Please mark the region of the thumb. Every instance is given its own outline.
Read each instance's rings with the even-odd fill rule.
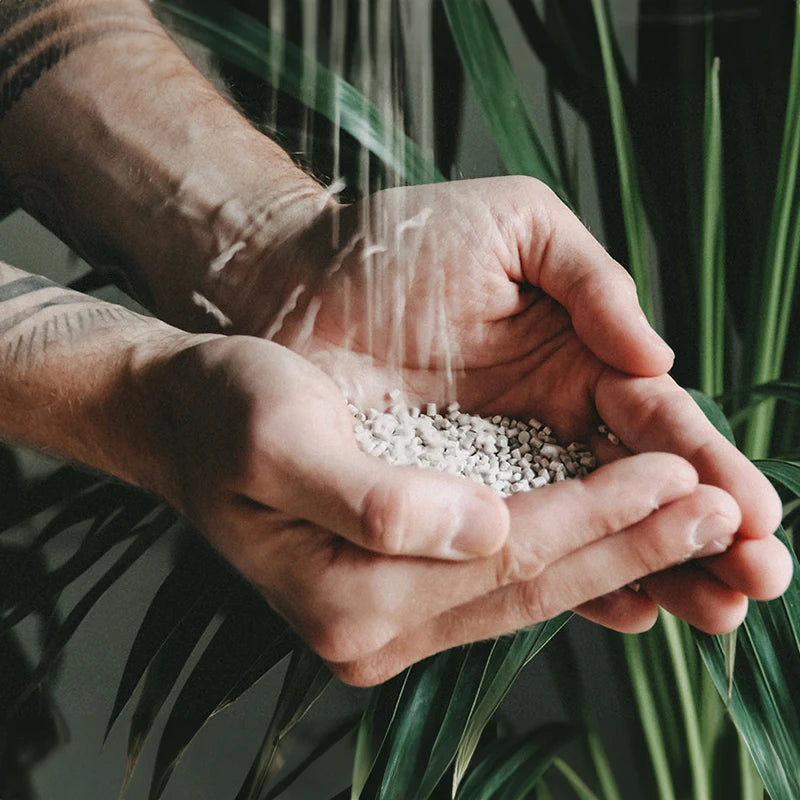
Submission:
[[[635,285],[628,272],[608,254],[603,247],[568,208],[559,202],[554,202],[549,210],[550,225],[546,248],[541,254],[541,260],[526,266],[526,277],[566,308],[576,332],[587,347],[603,362],[623,372],[641,376],[652,376],[664,373],[671,369],[674,353],[650,326],[640,306]]]
[[[420,556],[457,560],[489,555],[502,547],[508,535],[509,515],[505,501],[489,489],[464,478],[435,470],[413,466],[393,466],[376,457],[348,450],[346,456],[327,460],[324,468],[308,478],[315,485],[296,485],[295,497],[303,509],[296,507],[298,515],[334,531],[350,541],[368,550],[393,555]]]
[[[505,502],[491,490],[466,479],[433,470],[410,466],[394,467],[382,464],[379,470],[372,470],[374,478],[362,501],[359,530],[355,534],[360,545],[382,552],[455,559],[489,555],[502,547],[508,535],[509,515]]]

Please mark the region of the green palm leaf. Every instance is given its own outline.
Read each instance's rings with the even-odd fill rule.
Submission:
[[[27,488],[21,500],[12,513],[0,515],[0,535],[13,530],[19,523],[33,518],[39,514],[59,506],[67,498],[74,498],[98,483],[96,476],[69,466],[63,466]]]
[[[149,797],[153,800],[160,797],[181,757],[196,734],[214,716],[237,699],[261,677],[287,656],[297,645],[297,640],[284,620],[272,611],[259,595],[248,589],[238,603],[228,610],[225,618],[198,660],[175,701],[159,743]]]
[[[490,130],[499,153],[509,173],[536,177],[548,184],[565,202],[569,201],[557,168],[550,159],[537,131],[535,123],[514,73],[506,50],[490,9],[484,0],[443,0],[453,38],[481,109],[484,120]]]
[[[308,755],[290,772],[284,776],[263,796],[263,800],[274,800],[290,787],[300,775],[326,753],[331,748],[347,736],[355,731],[358,725],[360,714],[356,714],[348,717],[334,726],[332,730],[321,737],[316,745]],[[347,788],[346,793],[349,799],[351,789]]]
[[[630,132],[628,126],[614,55],[614,49],[606,7],[605,0],[591,0],[598,31],[617,160],[621,207],[625,225],[628,253],[628,267],[636,282],[640,303],[649,319],[653,320],[653,296],[651,288],[649,247],[647,241],[647,229]]]
[[[768,603],[752,603],[746,620],[739,631],[736,664],[728,707],[731,716],[742,735],[772,800],[792,800],[800,796],[800,710],[797,705],[800,694],[800,569],[795,558],[795,576],[790,587],[782,598]],[[720,694],[725,698],[729,694],[725,664],[724,644],[721,639],[696,632],[695,636],[705,663]],[[781,530],[778,535],[786,543],[785,536]]]
[[[149,548],[164,532],[164,524],[174,524],[175,516],[171,509],[166,509],[153,520],[138,527],[133,531],[134,537],[132,542],[103,575],[77,603],[49,639],[39,663],[32,674],[29,686],[17,701],[20,706],[36,688],[49,671],[75,631],[102,596]]]
[[[360,798],[363,790],[370,778],[376,770],[376,765],[385,745],[389,741],[390,733],[394,720],[400,710],[400,706],[411,672],[410,668],[382,685],[372,690],[359,727],[356,750],[353,767],[352,798]]]
[[[794,577],[786,593],[777,600],[761,603],[751,602],[749,612],[735,639],[728,636],[710,636],[695,630],[694,635],[704,662],[720,695],[728,700],[729,713],[741,734],[772,800],[789,800],[800,796],[800,634],[800,567],[790,547],[794,564]],[[793,491],[800,474],[796,464],[771,460],[766,462],[765,474],[779,475]],[[714,424],[731,439],[730,428],[718,406],[698,393],[692,394]],[[788,546],[784,531],[780,528],[776,535]],[[731,646],[735,647],[735,660],[731,655]]]
[[[242,787],[237,795],[237,800],[258,800],[270,773],[274,757],[283,738],[296,726],[322,694],[332,680],[332,675],[320,658],[305,645],[298,645],[294,650],[276,707],[262,744]]]
[[[798,497],[800,497],[800,462],[775,459],[762,459],[754,462],[763,473],[772,480],[781,484],[792,492]]]
[[[779,399],[794,404],[800,404],[800,383],[793,381],[783,381],[777,380],[754,386],[748,390],[750,394]]]
[[[467,775],[455,795],[456,800],[484,800],[489,797],[495,800],[526,800],[559,751],[579,733],[574,727],[561,723],[551,723],[523,736],[495,742],[478,758],[477,762]]]
[[[405,136],[357,89],[316,61],[310,58],[294,44],[226,2],[195,2],[192,11],[169,0],[154,0],[153,5],[173,29],[211,48],[215,53],[269,83],[273,81],[272,59],[275,52],[280,52],[285,61],[280,77],[280,88],[298,99],[306,106],[338,124],[408,184],[428,183],[443,178],[414,142]]]
[[[483,731],[525,665],[564,625],[570,615],[566,614],[512,636],[445,652],[413,666],[389,683],[375,689],[363,718],[358,742],[354,775],[354,797],[385,798],[424,798],[430,796],[448,769],[455,762],[454,786],[458,785],[469,765]]]
[[[704,156],[703,201],[699,273],[700,359],[700,387],[709,395],[718,395],[723,389],[725,356],[724,323],[725,298],[724,293],[725,275],[724,252],[724,213],[722,132],[719,77],[719,59],[713,59],[708,70],[706,85],[705,116],[703,131]]]
[[[571,617],[571,613],[564,613],[557,617],[495,642],[487,660],[486,673],[475,699],[475,704],[459,744],[455,764],[454,785],[458,786],[459,782],[472,758],[484,729],[496,712],[505,696],[516,681],[525,665],[561,630]]]
[[[105,734],[106,738],[122,710],[130,699],[145,672],[169,639],[186,624],[186,620],[210,588],[215,592],[219,590],[218,581],[214,580],[214,567],[220,573],[220,561],[206,546],[187,547],[154,596],[141,623],[129,652]]]
[[[224,607],[227,597],[221,590],[222,580],[208,580],[206,585],[192,596],[189,606],[148,663],[144,685],[131,720],[128,739],[126,772],[123,781],[123,794],[131,780],[146,740],[155,720],[175,686],[183,670],[215,616]],[[141,656],[140,648],[133,648],[131,656]],[[125,696],[118,692],[118,704]],[[138,635],[137,640],[140,646],[144,639]],[[129,657],[128,664],[132,663]]]
[[[760,384],[779,377],[787,344],[798,271],[798,253],[800,249],[800,225],[798,177],[800,173],[800,126],[796,123],[800,115],[800,2],[796,2],[794,41],[777,183],[765,256],[765,265],[762,285],[763,289],[758,322],[754,327],[752,374],[753,384]],[[745,451],[755,457],[762,457],[766,455],[772,428],[774,405],[768,404],[759,408],[749,429]]]
[[[370,763],[370,772],[365,776],[354,775],[354,798],[360,797],[378,800],[399,800],[423,797],[418,790],[428,766],[428,758],[443,720],[452,705],[453,693],[447,688],[456,684],[465,655],[463,651],[453,650],[428,659],[408,668],[405,674],[396,678],[386,687],[377,687],[361,725],[380,733],[377,739],[359,736],[358,748],[379,745],[372,756],[358,753],[355,764]],[[395,708],[393,716],[383,736],[371,716],[372,709]],[[395,702],[398,687],[402,688]],[[471,704],[473,696],[468,696],[467,701]],[[456,743],[460,735],[459,730],[456,734]]]
[[[131,490],[127,487],[105,487],[122,490],[118,492],[104,491],[100,494],[82,498],[75,506],[71,505],[60,514],[41,532],[33,546],[34,551],[40,550],[44,543],[79,524],[92,520],[79,548],[61,565],[43,574],[40,580],[29,587],[24,599],[0,621],[0,632],[10,629],[48,599],[57,597],[59,593],[107,555],[115,546],[137,534],[137,526],[143,525],[159,506],[156,500]],[[153,534],[155,538],[173,525],[176,518],[174,512],[161,510],[156,527],[160,529]]]

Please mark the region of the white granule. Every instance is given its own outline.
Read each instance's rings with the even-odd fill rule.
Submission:
[[[399,404],[393,392],[389,398],[393,403],[385,412],[371,408],[365,413],[350,402],[348,406],[354,418],[356,439],[364,452],[380,457],[393,464],[427,467],[462,476],[488,486],[502,496],[538,488],[550,483],[585,475],[596,467],[596,459],[586,445],[578,443],[561,446],[548,427],[534,419],[525,422],[498,415],[486,418],[462,412],[457,403],[450,404],[444,413],[439,413],[435,404],[427,403],[424,410]]]

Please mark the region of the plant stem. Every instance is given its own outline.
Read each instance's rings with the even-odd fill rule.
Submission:
[[[559,757],[553,760],[553,766],[560,772],[574,790],[577,797],[581,800],[598,800],[597,796],[571,767]],[[609,800],[605,797],[604,800]]]
[[[604,800],[622,800],[610,765],[605,750],[594,726],[590,725],[587,729],[588,746],[599,784]]]
[[[699,345],[700,367],[700,390],[710,396],[717,396],[723,389],[725,348],[724,335],[724,262],[723,258],[724,238],[721,234],[723,222],[722,173],[722,146],[719,78],[719,59],[713,59],[708,70],[706,91],[704,133],[704,183],[699,274],[700,340]]]
[[[741,788],[741,796],[742,800],[762,800],[764,793],[764,787],[747,748],[743,738],[740,735],[738,739],[739,753],[739,764]]]
[[[656,707],[648,680],[640,640],[634,636],[623,636],[623,643],[632,687],[639,711],[639,716],[652,762],[654,775],[659,800],[675,800],[676,798],[671,776],[669,762],[662,734],[657,722],[658,716]]]
[[[592,4],[600,45],[619,175],[620,195],[628,249],[629,269],[637,284],[641,305],[650,322],[655,318],[650,276],[646,225],[637,177],[635,161],[618,77],[614,60],[609,21],[604,0],[592,0]]]
[[[760,311],[760,323],[757,327],[751,380],[754,385],[766,382],[779,376],[785,351],[793,297],[791,293],[796,281],[798,267],[796,260],[790,261],[788,257],[796,253],[796,243],[800,233],[800,221],[795,206],[796,185],[800,160],[800,127],[797,123],[800,112],[800,2],[796,2],[795,33],[785,119],[774,205],[771,218],[765,263],[764,291]],[[748,428],[744,451],[752,458],[765,457],[768,452],[774,420],[775,405],[773,400],[769,400],[757,409]]]
[[[680,626],[677,619],[666,612],[661,612],[661,618],[666,641],[673,665],[681,708],[683,713],[689,760],[692,777],[693,790],[692,794],[693,800],[712,800],[709,783],[710,777],[701,740],[699,720],[697,715],[696,698],[693,693],[685,656]]]

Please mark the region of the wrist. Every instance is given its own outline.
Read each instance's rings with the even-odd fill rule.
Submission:
[[[185,334],[157,320],[141,316],[121,307],[90,300],[82,305],[81,296],[70,293],[55,294],[57,287],[40,289],[38,295],[46,294],[45,301],[6,318],[6,325],[17,325],[2,341],[2,381],[0,385],[0,439],[28,446],[106,473],[144,489],[162,493],[165,458],[150,394],[152,389],[140,380],[143,364],[154,359],[155,354],[176,347]],[[17,324],[17,320],[26,313],[28,318]]]
[[[279,192],[254,194],[245,208],[241,199],[231,206],[233,224],[227,225],[228,235],[221,240],[213,258],[190,265],[192,305],[196,323],[190,329],[271,337],[267,334],[271,324],[289,311],[297,299],[297,288],[307,290],[319,280],[325,267],[331,264],[334,221],[339,204],[321,187],[287,181]]]
[[[197,387],[188,385],[181,380],[187,371],[181,368],[201,343],[221,337],[211,334],[190,334],[165,326],[160,335],[141,338],[127,351],[123,392],[132,411],[129,429],[135,438],[138,452],[127,459],[129,473],[135,468],[137,473],[124,476],[129,482],[157,494],[183,513],[187,511],[184,501],[187,487],[190,483],[188,471],[197,466],[186,462],[186,445],[179,431],[187,425],[187,408]],[[208,403],[213,404],[216,398],[209,398]]]
[[[281,148],[250,125],[193,66],[139,0],[54,0],[40,13],[46,16],[69,15],[70,23],[58,37],[66,39],[74,26],[78,39],[18,97],[6,115],[0,117],[0,182],[26,209],[52,229],[97,269],[121,272],[136,296],[163,319],[192,330],[221,330],[220,319],[204,310],[204,298],[214,306],[217,293],[229,300],[218,279],[221,265],[231,264],[238,281],[250,279],[244,265],[253,265],[256,251],[269,252],[273,243],[294,234],[328,199],[321,187],[297,166]],[[14,27],[28,30],[36,20],[33,10],[26,19],[21,11]],[[14,77],[0,71],[0,82]]]

